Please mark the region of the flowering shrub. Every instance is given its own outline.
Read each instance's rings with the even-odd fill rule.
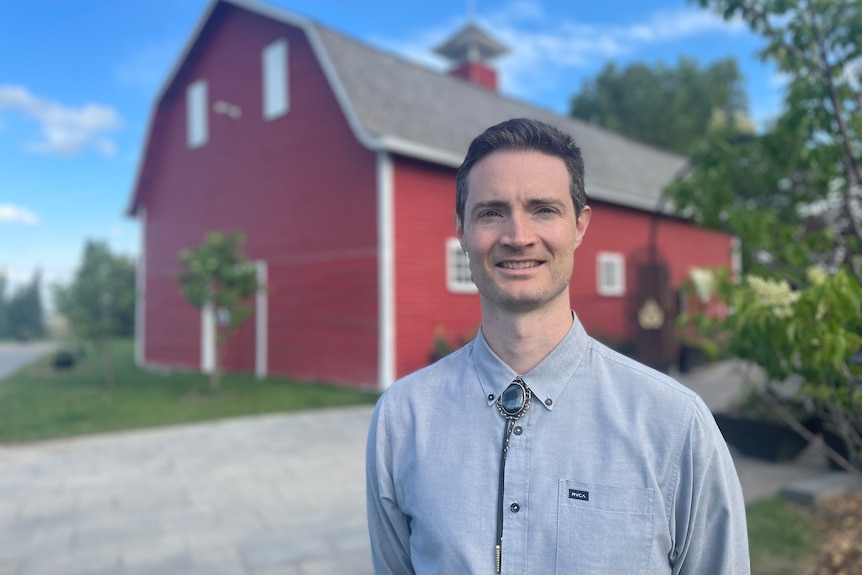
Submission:
[[[725,316],[701,316],[693,319],[712,347],[712,352],[738,357],[762,366],[771,382],[781,382],[795,376],[803,382],[799,391],[800,399],[812,400],[823,418],[825,425],[843,438],[850,449],[852,462],[862,463],[862,287],[854,277],[843,269],[829,275],[816,267],[808,271],[806,285],[796,290],[786,281],[747,275],[739,284],[731,282],[726,271],[716,272],[714,297],[726,303],[731,312]]]

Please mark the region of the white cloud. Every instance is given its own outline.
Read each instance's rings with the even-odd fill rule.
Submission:
[[[533,30],[522,16],[525,12],[522,6],[530,0],[522,0],[504,6],[486,17],[483,23],[514,49],[500,64],[503,89],[516,94],[529,95],[532,88],[550,86],[553,79],[547,77],[552,68],[575,69],[622,56],[635,53],[646,46],[672,42],[708,33],[736,34],[747,30],[745,24],[738,20],[727,22],[709,12],[693,8],[684,8],[655,12],[646,21],[625,25],[599,26],[580,23],[569,20],[546,20],[539,30]]]
[[[29,224],[30,225],[38,223],[39,219],[34,213],[24,208],[9,204],[0,204],[0,225],[11,223]]]
[[[40,124],[42,132],[42,139],[25,145],[27,151],[37,153],[68,156],[77,154],[92,147],[107,157],[116,154],[116,146],[107,134],[119,128],[122,123],[120,116],[113,108],[99,104],[90,103],[78,108],[66,106],[60,103],[33,95],[24,86],[0,85],[0,110],[5,109],[17,110]]]
[[[735,34],[747,31],[746,25],[739,20],[727,22],[711,12],[691,7],[655,12],[644,21],[626,25],[597,26],[566,19],[555,19],[548,15],[538,0],[511,0],[498,8],[477,14],[480,24],[512,49],[498,63],[502,91],[527,98],[537,91],[551,88],[558,82],[554,75],[570,70],[592,66],[596,63],[635,53],[647,46],[668,43],[708,33]],[[411,33],[409,39],[384,40],[374,42],[410,59],[438,69],[445,68],[445,64],[430,52],[464,22],[460,19]]]

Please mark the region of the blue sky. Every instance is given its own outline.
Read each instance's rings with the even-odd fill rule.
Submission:
[[[137,256],[139,233],[138,224],[124,215],[144,140],[150,110],[161,85],[210,0],[0,0],[0,270],[14,283],[28,280],[36,269],[41,270],[46,284],[68,281],[79,263],[85,239],[106,240],[116,252]],[[674,65],[681,56],[696,58],[704,66],[718,59],[736,57],[746,78],[751,115],[760,126],[780,112],[782,80],[773,67],[759,61],[756,54],[764,43],[739,22],[728,23],[682,0],[506,0],[495,2],[476,0],[439,0],[427,3],[384,0],[357,2],[342,0],[266,0],[268,4],[305,16],[357,39],[441,70],[444,66],[431,51],[466,21],[469,13],[513,50],[498,63],[502,92],[562,113],[584,80],[595,77],[608,61],[623,66],[638,61]]]

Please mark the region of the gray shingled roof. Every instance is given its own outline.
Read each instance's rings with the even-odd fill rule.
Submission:
[[[489,126],[514,117],[530,117],[553,124],[574,137],[584,156],[587,193],[594,198],[647,210],[655,209],[662,190],[686,165],[687,158],[637,142],[583,121],[558,115],[551,111],[512,99],[464,80],[408,61],[354,40],[313,22],[311,27],[318,36],[358,120],[368,134],[383,141],[392,139],[430,151],[439,162],[458,166],[471,140]],[[404,146],[392,151],[404,153]]]
[[[673,180],[687,164],[686,158],[631,140],[588,123],[519,101],[461,79],[406,60],[357,41],[298,15],[252,0],[212,0],[160,91],[157,102],[161,101],[213,12],[221,4],[231,5],[305,30],[348,119],[357,137],[367,146],[454,167],[460,164],[471,140],[489,126],[514,117],[529,117],[551,123],[574,137],[584,155],[586,188],[589,197],[626,206],[647,210],[655,210],[664,186]],[[145,154],[139,167],[129,213],[135,214]],[[154,124],[151,114],[147,131],[149,139]]]

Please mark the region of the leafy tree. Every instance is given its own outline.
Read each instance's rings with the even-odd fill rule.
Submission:
[[[77,269],[70,286],[55,286],[54,297],[57,309],[66,316],[76,337],[96,345],[102,355],[104,383],[106,388],[114,388],[115,378],[110,343],[113,338],[132,335],[134,327],[135,285],[135,263],[125,256],[113,254],[105,241],[86,241],[81,264]]]
[[[9,335],[16,339],[23,340],[37,339],[45,336],[46,331],[41,290],[41,274],[37,269],[29,283],[17,288],[3,306],[5,310],[5,321]]]
[[[745,116],[747,101],[736,61],[732,59],[717,62],[702,70],[693,59],[681,58],[675,69],[662,64],[652,67],[642,63],[634,64],[623,70],[618,70],[613,63],[607,65],[596,79],[583,83],[581,91],[571,99],[570,115],[592,122],[622,134],[662,148],[684,154],[690,153],[705,131],[716,111],[731,119]]]
[[[790,79],[783,112],[766,134],[742,139],[734,126],[720,126],[696,147],[692,174],[667,190],[679,211],[710,227],[726,230],[742,238],[745,266],[755,274],[739,284],[724,281],[722,300],[734,312],[727,318],[718,318],[716,326],[730,353],[759,364],[771,378],[770,386],[794,376],[803,382],[799,397],[816,403],[827,425],[844,437],[857,463],[862,462],[862,367],[857,363],[862,347],[862,185],[859,162],[862,151],[862,93],[858,77],[862,60],[862,2],[837,0],[698,0],[699,4],[723,14],[727,18],[740,17],[768,42],[761,55],[775,62]]]
[[[216,338],[214,366],[210,379],[210,386],[213,393],[220,388],[221,360],[225,343],[252,311],[251,297],[258,289],[255,269],[239,250],[245,238],[241,233],[225,235],[218,232],[210,232],[205,241],[192,249],[182,249],[179,255],[183,268],[178,278],[184,298],[195,307],[216,314]]]
[[[805,283],[799,270],[815,263],[833,270],[848,264],[856,277],[862,282],[862,173],[859,168],[862,151],[862,91],[859,84],[862,61],[862,3],[833,0],[698,0],[699,4],[723,14],[727,18],[740,17],[768,41],[760,56],[774,61],[790,80],[783,114],[769,132],[740,146],[730,146],[727,131],[703,142],[695,152],[696,164],[691,176],[669,191],[679,209],[706,225],[730,231],[743,239],[748,263],[760,266],[763,273],[793,275],[797,285]]]

